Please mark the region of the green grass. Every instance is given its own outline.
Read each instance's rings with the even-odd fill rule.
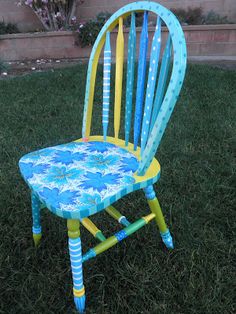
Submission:
[[[87,313],[187,313],[211,314],[222,313],[227,314],[236,312],[233,286],[235,278],[235,218],[234,161],[233,152],[235,137],[236,72],[212,68],[205,66],[189,66],[181,96],[168,126],[157,155],[162,167],[162,177],[155,187],[169,226],[175,240],[175,250],[169,252],[164,248],[154,223],[149,225],[117,246],[97,258],[86,263],[84,269],[84,274],[87,297]],[[0,141],[1,145],[0,192],[0,313],[16,314],[23,313],[76,313],[73,302],[71,277],[67,247],[66,222],[45,210],[41,213],[44,238],[38,250],[33,247],[31,235],[31,216],[29,191],[20,176],[18,168],[18,159],[26,153],[43,147],[73,140],[81,136],[82,112],[85,86],[86,66],[78,66],[74,68],[26,76],[0,81]],[[117,203],[117,207],[133,220],[149,212],[143,193],[139,191],[127,196]],[[118,229],[115,223],[103,213],[93,218],[106,235]],[[101,87],[96,92],[96,118],[93,122],[93,128],[97,131],[101,129]],[[82,240],[86,249],[95,242],[86,231],[82,229]],[[98,74],[100,87],[102,74],[101,68]]]

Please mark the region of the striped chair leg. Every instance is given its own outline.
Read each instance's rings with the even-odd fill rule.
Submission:
[[[172,237],[169,230],[166,225],[162,211],[159,203],[157,198],[156,197],[155,192],[152,185],[151,185],[144,189],[145,195],[148,201],[149,206],[153,214],[154,213],[156,217],[156,222],[159,228],[160,232],[160,234],[164,243],[168,249],[173,249],[174,247]]]
[[[35,246],[38,246],[40,242],[42,235],[41,230],[40,217],[40,213],[41,203],[36,195],[32,192],[31,195],[31,199],[32,215],[33,225],[32,230],[33,234],[33,238]]]
[[[75,304],[77,309],[79,313],[84,313],[85,309],[85,289],[83,283],[82,260],[81,240],[80,237],[80,224],[79,220],[68,219],[67,222],[69,242],[69,249],[73,281],[73,291]]]

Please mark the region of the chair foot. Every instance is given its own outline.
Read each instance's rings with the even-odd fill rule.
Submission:
[[[86,298],[84,294],[83,296],[79,297],[74,297],[74,300],[77,311],[81,314],[85,313],[85,304]]]
[[[36,248],[39,245],[42,237],[42,230],[40,220],[40,213],[41,205],[42,205],[38,198],[34,192],[32,192],[31,197],[32,215],[33,225],[32,229],[33,235],[33,240]]]
[[[174,246],[172,237],[168,228],[165,232],[160,232],[160,234],[165,245],[168,249],[174,249]]]
[[[32,229],[33,235],[33,239],[35,247],[38,247],[41,241],[42,235],[41,231],[41,227],[33,227]]]

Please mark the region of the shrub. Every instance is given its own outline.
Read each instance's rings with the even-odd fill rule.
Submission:
[[[49,31],[67,29],[76,24],[76,19],[75,14],[77,6],[78,5],[84,2],[84,0],[20,0],[19,5],[25,5],[30,7],[36,15],[43,25],[45,30]]]
[[[92,46],[94,43],[101,29],[106,22],[110,17],[112,14],[108,12],[100,12],[96,17],[95,19],[91,20],[88,21],[84,23],[80,23],[77,30],[77,38],[76,43],[82,46],[83,47],[88,46]],[[143,17],[143,13],[136,13],[136,26],[140,26],[142,25]],[[124,26],[129,28],[130,24],[131,18],[129,15],[124,21]]]
[[[213,11],[211,11],[207,13],[208,14],[204,16],[203,20],[203,24],[226,24],[230,23],[230,20],[229,22],[227,16],[223,16],[223,17]]]
[[[181,24],[194,25],[202,24],[203,19],[202,8],[200,7],[190,8],[190,6],[187,10],[183,9],[170,9],[177,17],[179,20]]]
[[[1,22],[0,23],[0,35],[5,34],[19,33],[19,30],[15,24],[10,23],[6,23],[3,21]]]
[[[227,16],[223,16],[223,17],[213,11],[208,12],[206,15],[203,15],[201,7],[196,7],[194,8],[188,8],[187,10],[183,9],[171,9],[171,10],[178,18],[181,24],[193,25],[206,24],[223,24],[230,23],[227,18]]]
[[[80,23],[77,30],[77,38],[76,43],[82,46],[83,47],[88,46],[92,46],[94,43],[101,29],[111,15],[111,13],[107,12],[100,12],[96,17],[95,19],[91,20],[88,21],[84,23]]]

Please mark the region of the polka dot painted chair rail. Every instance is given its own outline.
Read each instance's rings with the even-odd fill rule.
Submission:
[[[85,313],[85,288],[83,282],[83,263],[105,251],[154,220],[159,229],[161,238],[168,249],[173,249],[173,241],[152,185],[160,178],[160,165],[154,157],[180,92],[186,70],[186,45],[182,28],[173,13],[156,2],[141,1],[128,4],[112,15],[101,30],[93,47],[88,66],[82,132],[82,137],[76,141],[39,150],[23,156],[19,163],[21,174],[31,190],[33,224],[32,228],[34,243],[39,245],[42,235],[40,220],[40,210],[45,207],[55,214],[67,220],[69,250],[71,265],[75,306],[79,313]],[[111,205],[116,201],[135,190],[143,190],[151,213],[132,222]],[[99,135],[91,135],[92,118],[97,67],[99,59],[103,62],[103,100],[101,106],[101,121],[103,132]],[[103,210],[124,227],[116,234],[106,237],[91,220],[90,216],[97,214]],[[80,234],[84,226],[100,243],[83,254]],[[136,12],[143,15],[143,22],[139,41],[136,35]],[[111,80],[111,68],[112,52],[115,57],[115,82],[113,87]],[[118,26],[117,38],[114,47],[110,43],[110,33]],[[126,46],[123,25],[126,18],[130,23]],[[150,21],[155,16],[155,29],[153,35],[149,30]],[[108,131],[112,119],[114,127],[111,135]],[[125,111],[124,125],[121,125],[121,114]],[[115,93],[114,99],[110,98],[112,88]],[[127,62],[127,71],[122,70]],[[167,30],[162,34],[163,26]],[[125,100],[122,104],[122,93]],[[123,140],[119,134],[124,134]]]

